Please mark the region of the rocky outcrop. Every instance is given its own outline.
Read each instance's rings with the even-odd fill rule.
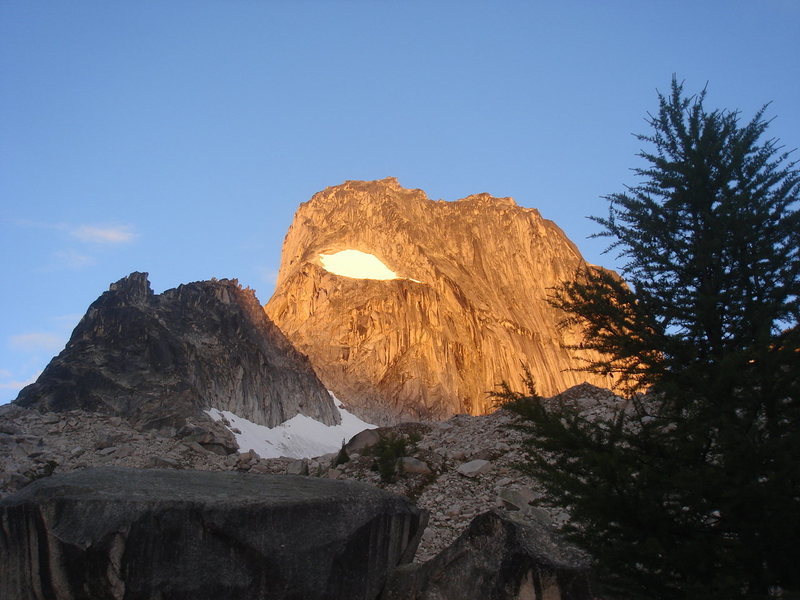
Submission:
[[[119,417],[77,410],[58,413],[45,413],[13,405],[0,406],[0,497],[13,493],[34,480],[53,474],[106,466],[298,474],[361,481],[413,499],[417,506],[431,514],[415,560],[428,560],[452,543],[476,515],[491,509],[510,511],[526,519],[541,519],[546,513],[556,527],[562,525],[570,518],[563,510],[541,503],[543,488],[530,476],[517,467],[529,459],[525,436],[519,429],[520,417],[504,409],[484,416],[458,415],[444,422],[427,424],[405,423],[356,435],[346,446],[349,461],[340,464],[335,453],[304,460],[285,458],[264,459],[250,452],[222,455],[193,435],[159,430],[139,431]],[[582,416],[609,418],[626,404],[606,391],[580,386],[552,401],[566,402],[581,409]],[[375,445],[382,439],[406,440],[394,480],[386,483],[376,469]],[[477,460],[490,461],[490,468],[468,477],[459,471],[461,466]],[[424,464],[431,473],[403,468],[411,457]]]
[[[412,557],[425,516],[402,498],[361,484],[299,477],[200,472],[106,468],[44,478],[0,502],[0,597],[24,600],[169,598],[214,599],[374,599],[381,592],[388,570]]]
[[[339,423],[339,413],[305,357],[298,353],[277,327],[265,315],[252,290],[241,288],[235,280],[215,280],[185,284],[157,295],[152,292],[146,273],[134,273],[115,283],[93,303],[76,328],[64,350],[52,360],[35,383],[21,390],[15,404],[56,412],[78,409],[122,416],[143,428],[184,427],[188,417],[201,421],[211,436],[196,441],[225,446],[214,441],[214,427],[202,412],[209,407],[228,411],[261,425],[274,426],[300,413],[329,425]]]
[[[322,381],[355,412],[368,421],[382,424],[399,420],[442,419],[457,413],[484,414],[493,407],[487,395],[502,379],[521,389],[523,364],[528,365],[542,394],[551,395],[583,382],[609,387],[605,378],[571,370],[582,366],[586,353],[565,350],[564,345],[579,342],[577,332],[558,327],[565,315],[547,303],[548,289],[571,276],[584,262],[577,248],[553,222],[543,219],[537,210],[518,207],[512,199],[479,194],[454,202],[432,201],[420,190],[404,189],[394,178],[371,182],[350,181],[319,193],[299,208],[285,240],[276,291],[264,309],[300,351],[308,355]],[[374,256],[387,267],[373,279],[344,276],[329,265],[329,257],[345,250],[355,250]]]
[[[536,522],[522,522],[509,515],[494,510],[475,517],[466,530],[454,543],[426,563],[403,566],[392,572],[381,600],[534,600],[558,599],[563,600],[592,600],[589,583],[589,561],[585,555],[564,543],[543,524]]]

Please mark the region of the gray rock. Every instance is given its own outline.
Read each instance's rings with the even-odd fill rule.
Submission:
[[[540,498],[540,495],[527,488],[507,489],[499,490],[498,497],[508,509],[521,511],[525,514],[529,513],[532,508],[530,503]]]
[[[348,453],[356,452],[360,452],[375,445],[380,441],[381,437],[378,432],[372,429],[368,429],[360,432],[351,438],[345,447]]]
[[[404,473],[417,474],[425,474],[423,475],[431,474],[432,472],[428,465],[424,462],[414,457],[401,457],[398,462],[398,469]]]
[[[462,464],[456,469],[458,473],[467,477],[476,477],[481,474],[487,473],[491,470],[492,464],[489,460],[477,459]]]
[[[361,484],[300,477],[225,473],[107,468],[80,471],[39,480],[0,502],[0,598],[27,600],[46,598],[165,598],[202,600],[235,599],[373,600],[381,592],[388,570],[413,555],[425,515],[401,497]]]
[[[0,489],[11,491],[15,491],[21,489],[30,482],[30,479],[21,473],[14,471],[9,471],[0,473]]]
[[[4,405],[0,405],[0,419],[16,419],[21,417],[30,411],[20,406],[13,404],[6,404]]]
[[[28,408],[61,413],[79,408],[125,418],[138,427],[151,429],[180,428],[187,418],[207,418],[203,410],[210,407],[228,411],[259,424],[273,427],[295,415],[304,414],[331,426],[341,421],[331,397],[314,373],[308,359],[298,352],[266,315],[251,289],[242,289],[236,280],[218,280],[190,283],[154,295],[146,273],[135,272],[115,283],[93,303],[78,324],[64,350],[50,362],[36,382],[22,389],[15,403]],[[58,423],[59,415],[52,415],[46,423]]]
[[[448,458],[452,460],[459,461],[463,461],[466,457],[466,453],[462,450],[453,450],[447,453]]]
[[[190,420],[176,432],[176,436],[182,439],[186,442],[196,442],[203,448],[208,451],[225,456],[237,452],[239,448],[234,435],[229,429],[220,422],[215,422],[208,418],[201,426]]]
[[[126,458],[134,455],[135,453],[134,448],[128,445],[126,445],[118,448],[114,455],[116,459],[117,458]]]
[[[222,456],[234,455],[239,448],[233,448],[229,445],[215,444],[199,444],[203,449],[209,452]]]
[[[157,455],[150,458],[150,466],[156,468],[165,468],[176,469],[179,465],[177,461],[171,458],[164,456]]]
[[[116,435],[107,435],[98,440],[95,446],[96,450],[103,450],[110,447],[115,446],[120,438]]]
[[[11,436],[20,434],[22,431],[20,427],[16,424],[10,421],[6,421],[0,420],[0,434],[5,434]]]
[[[304,476],[309,474],[309,464],[307,460],[303,459],[293,461],[287,465],[286,469],[286,473],[290,475],[302,475]]]
[[[186,442],[187,447],[188,447],[196,452],[200,454],[202,454],[207,451],[206,449],[197,442],[193,441],[188,441],[190,442]]]
[[[470,455],[470,460],[481,459],[491,461],[495,460],[504,454],[508,451],[508,447],[502,448],[502,446],[498,445],[499,446],[483,448]]]
[[[491,510],[474,518],[465,532],[450,546],[429,561],[421,564],[404,565],[392,571],[380,600],[513,600],[528,599],[589,600],[593,598],[589,584],[589,563],[585,555],[561,541],[550,529],[539,523],[525,523]]]
[[[238,459],[236,464],[236,468],[240,470],[247,470],[259,460],[258,454],[251,449],[246,452],[238,454]]]

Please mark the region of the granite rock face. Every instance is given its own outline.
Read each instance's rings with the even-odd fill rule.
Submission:
[[[225,598],[250,599],[375,599],[381,591],[388,571],[413,556],[425,515],[401,497],[358,483],[299,477],[204,472],[103,468],[47,477],[0,501],[0,597],[26,600],[170,598],[200,600]]]
[[[63,351],[51,361],[35,383],[24,388],[15,401],[18,405],[56,412],[78,409],[122,416],[143,428],[184,427],[187,418],[202,419],[206,428],[214,427],[202,412],[206,407],[227,410],[261,425],[275,426],[301,412],[328,425],[339,423],[339,413],[309,363],[266,316],[252,291],[241,288],[235,280],[216,280],[185,284],[157,295],[152,292],[146,273],[134,273],[115,283],[91,305]]]
[[[307,354],[324,384],[359,415],[373,423],[386,424],[400,420],[443,419],[457,413],[484,414],[494,407],[487,395],[502,379],[522,390],[522,363],[529,366],[542,395],[552,395],[583,382],[610,388],[605,377],[573,371],[587,355],[562,348],[580,341],[577,332],[557,327],[565,315],[547,303],[548,288],[572,276],[584,262],[577,248],[553,222],[543,219],[537,210],[518,207],[511,198],[495,198],[483,193],[452,202],[429,200],[423,191],[405,189],[393,178],[370,182],[352,181],[324,190],[299,207],[285,240],[276,290],[264,310],[302,353]],[[355,250],[375,256],[398,277],[384,280],[351,278],[328,271],[322,258],[345,250]]]
[[[534,522],[523,523],[510,515],[491,510],[474,518],[465,532],[450,546],[426,563],[401,566],[392,573],[381,600],[592,600],[589,582],[589,563],[586,556],[558,539],[545,525]]]

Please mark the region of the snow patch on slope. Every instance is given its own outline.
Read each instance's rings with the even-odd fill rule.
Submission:
[[[388,280],[399,279],[398,275],[374,255],[359,251],[350,249],[327,255],[321,253],[319,257],[323,268],[334,274],[351,278],[362,279]]]
[[[222,411],[212,408],[205,412],[217,422],[225,418],[227,427],[232,431],[241,452],[252,450],[262,458],[290,457],[295,458],[308,458],[339,451],[343,440],[347,441],[355,434],[366,429],[375,429],[376,425],[366,423],[344,409],[340,401],[333,396],[334,402],[341,416],[341,424],[333,426],[328,426],[307,416],[299,414],[279,425],[272,428],[256,424],[229,411]]]

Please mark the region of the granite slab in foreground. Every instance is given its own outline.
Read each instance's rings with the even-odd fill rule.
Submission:
[[[127,600],[151,598],[206,600],[225,598],[250,599],[376,599],[391,569],[412,558],[427,516],[403,498],[360,483],[300,477],[218,472],[100,468],[47,477],[0,501],[0,599],[110,599]]]

